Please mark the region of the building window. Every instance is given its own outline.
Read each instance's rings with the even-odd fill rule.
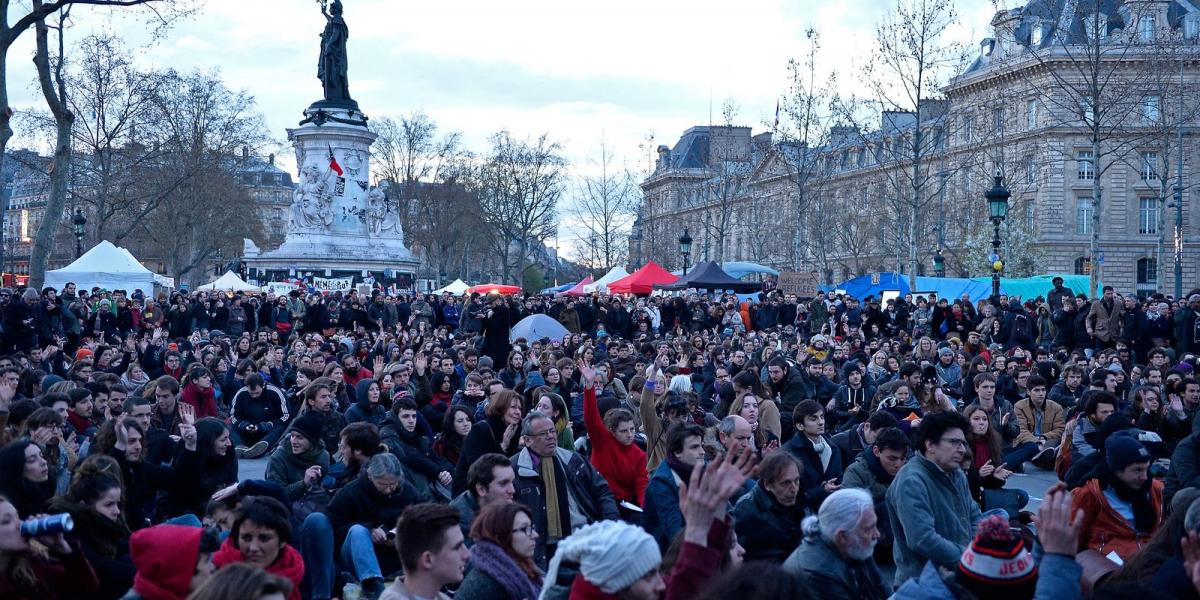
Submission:
[[[1079,275],[1085,275],[1090,274],[1090,261],[1085,257],[1077,257],[1074,262],[1074,274]]]
[[[1003,108],[995,108],[993,111],[993,132],[997,135],[1004,135],[1004,125],[1005,113]]]
[[[1200,33],[1200,15],[1194,14],[1188,14],[1184,20],[1184,34],[1187,39],[1195,39]]]
[[[1142,118],[1146,121],[1152,123],[1158,123],[1161,114],[1160,105],[1160,100],[1159,96],[1153,95],[1143,97],[1141,104],[1141,108]]]
[[[1031,31],[1031,46],[1038,47],[1041,45],[1043,33],[1042,26],[1036,19],[1035,23]]]
[[[1154,14],[1143,14],[1138,20],[1138,32],[1140,40],[1144,43],[1148,43],[1153,41],[1155,37],[1156,21]]]
[[[1145,181],[1154,181],[1158,180],[1158,157],[1157,152],[1141,152],[1141,179]]]
[[[1036,228],[1036,206],[1034,198],[1030,197],[1031,198],[1026,198],[1023,206],[1024,216],[1026,226],[1032,230]]]
[[[1022,169],[1027,183],[1033,183],[1036,177],[1036,168],[1034,162],[1034,155],[1027,155],[1022,158]]]
[[[1156,285],[1158,281],[1157,276],[1157,260],[1154,258],[1142,258],[1137,261],[1137,283],[1139,286],[1146,285]]]
[[[1077,152],[1078,176],[1078,180],[1093,180],[1095,176],[1093,153],[1089,150],[1081,150]]]
[[[973,141],[973,117],[969,116],[963,116],[963,139],[969,143]]]
[[[1026,106],[1027,128],[1030,129],[1034,129],[1037,127],[1038,117],[1038,105],[1036,100],[1031,99],[1026,101]]]
[[[1080,198],[1077,200],[1076,213],[1076,233],[1080,235],[1088,235],[1092,233],[1094,206],[1093,198]]]
[[[1158,233],[1159,209],[1159,199],[1152,197],[1144,197],[1139,199],[1139,222],[1138,233],[1145,235]]]

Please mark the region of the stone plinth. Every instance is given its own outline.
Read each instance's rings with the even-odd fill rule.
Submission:
[[[285,241],[278,249],[260,253],[249,244],[244,259],[247,267],[272,272],[285,270],[298,272],[355,271],[414,273],[419,263],[405,246],[397,198],[388,198],[387,187],[370,187],[370,147],[377,136],[367,128],[365,115],[355,109],[323,106],[317,103],[305,111],[306,119],[296,128],[287,131],[294,148],[299,172],[292,202]]]

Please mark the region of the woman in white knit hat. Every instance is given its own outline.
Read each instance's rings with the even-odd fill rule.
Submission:
[[[560,543],[547,571],[541,596],[543,600],[566,598],[573,600],[646,600],[695,598],[704,584],[718,569],[724,548],[710,548],[708,542],[709,538],[726,539],[730,525],[725,513],[728,499],[742,487],[752,472],[756,457],[748,448],[742,455],[727,462],[721,457],[703,469],[694,469],[688,485],[680,487],[680,505],[687,523],[684,533],[684,544],[677,562],[666,580],[659,573],[661,555],[655,539],[639,527],[618,521],[602,521],[582,528]],[[560,581],[560,568],[564,562],[579,564],[579,572],[570,583]]]

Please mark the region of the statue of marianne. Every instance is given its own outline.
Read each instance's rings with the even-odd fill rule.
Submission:
[[[326,11],[326,2],[321,2],[322,14],[328,19],[321,36],[321,49],[317,75],[323,84],[324,100],[328,103],[339,105],[356,106],[355,102],[351,99],[348,87],[348,64],[346,46],[349,35],[348,28],[343,18],[343,7],[340,0],[334,0]]]

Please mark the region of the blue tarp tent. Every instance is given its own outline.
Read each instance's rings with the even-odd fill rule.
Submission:
[[[957,299],[966,293],[974,303],[991,295],[992,278],[988,277],[966,278],[916,277],[918,290],[910,290],[907,276],[899,273],[879,273],[860,276],[832,287],[845,290],[847,294],[860,300],[868,296],[880,297],[883,292],[896,292],[902,295],[909,293],[936,292],[940,298]],[[1027,278],[1001,278],[1001,294],[1029,299],[1044,295],[1053,287],[1051,280],[1057,276],[1063,277],[1065,287],[1076,293],[1088,293],[1088,277],[1081,275],[1041,275]]]
[[[774,276],[779,276],[779,271],[769,267],[749,262],[741,262],[735,261],[722,263],[721,267],[724,272],[736,279],[740,279],[747,275],[756,273]]]

